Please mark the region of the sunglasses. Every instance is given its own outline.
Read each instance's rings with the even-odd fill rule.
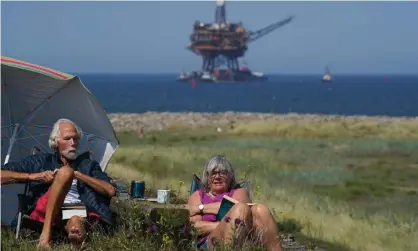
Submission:
[[[218,175],[220,176],[218,177],[227,177],[228,175],[228,171],[224,170],[220,171],[212,171],[210,174],[211,177],[214,178]]]

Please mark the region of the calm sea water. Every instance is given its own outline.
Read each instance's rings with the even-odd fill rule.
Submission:
[[[137,75],[115,74],[78,74],[83,82],[99,100],[107,112],[112,113],[118,112],[135,113],[150,111],[159,111],[182,112],[186,111],[207,112],[240,111],[246,112],[301,113],[312,113],[350,115],[418,116],[418,76],[335,76],[335,81],[330,84],[321,83],[320,76],[270,76],[269,81],[228,84],[198,84],[194,88],[188,83],[175,81],[176,75]]]

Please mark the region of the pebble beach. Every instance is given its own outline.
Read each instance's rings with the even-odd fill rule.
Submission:
[[[171,125],[175,125],[195,127],[201,127],[210,125],[214,127],[224,127],[233,123],[266,122],[275,122],[288,121],[305,123],[310,122],[341,122],[352,123],[365,122],[376,123],[384,125],[400,123],[418,123],[418,117],[400,117],[378,116],[350,116],[328,115],[306,114],[286,113],[288,114],[262,113],[234,112],[210,113],[185,112],[181,113],[165,112],[147,112],[145,113],[112,113],[108,114],[115,131],[120,132],[136,131],[142,128],[145,131],[157,131],[164,130]]]

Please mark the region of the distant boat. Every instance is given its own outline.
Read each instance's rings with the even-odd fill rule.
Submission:
[[[188,77],[187,74],[183,72],[181,72],[177,79],[178,80],[188,80],[189,79],[189,75]]]
[[[322,78],[322,82],[325,83],[331,83],[333,79],[333,78],[330,72],[328,67],[326,67],[325,73]]]

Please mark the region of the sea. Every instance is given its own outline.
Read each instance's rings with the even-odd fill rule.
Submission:
[[[228,111],[243,112],[319,114],[384,116],[405,117],[413,117],[418,116],[418,75],[335,75],[333,83],[321,83],[321,75],[270,75],[268,80],[264,81],[229,83],[199,83],[195,86],[187,82],[180,82],[176,81],[177,74],[85,74],[77,74],[83,83],[97,98],[108,113],[141,113],[150,111],[159,112],[224,112]]]

